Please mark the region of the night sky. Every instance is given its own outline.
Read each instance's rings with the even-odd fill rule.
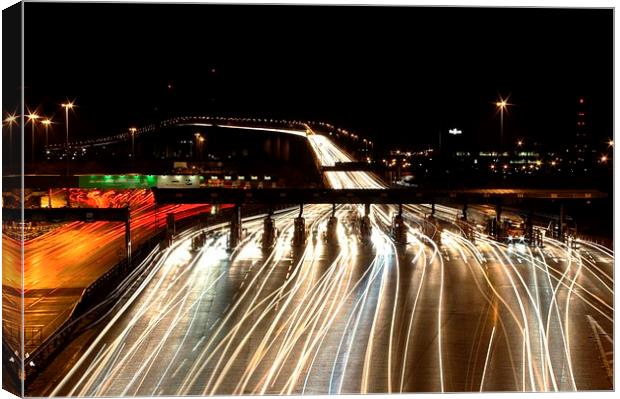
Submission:
[[[26,104],[46,114],[54,113],[61,133],[64,116],[58,105],[69,97],[79,105],[73,118],[72,137],[112,133],[171,114],[255,115],[259,116],[325,120],[389,143],[436,143],[438,131],[456,127],[462,129],[469,143],[488,145],[498,141],[499,120],[494,103],[501,94],[514,104],[504,122],[507,141],[523,137],[548,143],[574,138],[577,97],[585,96],[592,112],[592,134],[602,141],[612,136],[613,70],[613,15],[611,10],[562,9],[510,9],[389,7],[168,5],[126,4],[61,4],[27,3],[25,20],[26,44]]]

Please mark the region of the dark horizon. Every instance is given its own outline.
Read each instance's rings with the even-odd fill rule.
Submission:
[[[461,128],[469,142],[480,147],[496,144],[500,132],[495,103],[501,94],[513,104],[505,118],[505,142],[523,138],[550,143],[570,141],[575,134],[577,99],[582,95],[590,105],[592,141],[603,142],[613,135],[613,9],[396,7],[223,5],[91,4],[26,3],[25,24],[26,105],[48,116],[55,113],[56,135],[61,136],[65,120],[58,103],[74,98],[78,107],[71,121],[72,138],[105,135],[172,114],[185,113],[225,114],[323,120],[359,132],[385,144],[436,144],[438,131]]]

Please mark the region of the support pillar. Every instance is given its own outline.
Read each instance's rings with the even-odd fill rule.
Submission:
[[[496,214],[493,234],[497,240],[500,240],[502,235],[502,225],[501,220],[502,208],[501,204],[498,203],[496,206]]]
[[[407,243],[406,227],[402,215],[402,204],[399,204],[399,210],[398,214],[394,217],[392,225],[392,235],[396,243],[400,245],[403,245]]]
[[[338,219],[332,214],[328,221],[327,226],[326,236],[325,237],[327,244],[334,245],[338,244],[337,229]]]
[[[433,203],[435,202],[431,203],[431,216],[433,216],[434,218],[435,212],[435,203]]]
[[[463,204],[462,215],[462,220],[467,221],[467,212],[468,208],[467,203],[465,203]]]
[[[52,188],[48,189],[48,208],[52,208],[52,189],[50,189]]]
[[[360,238],[362,245],[366,245],[370,244],[371,240],[372,228],[370,221],[369,215],[370,211],[370,204],[364,204],[365,213],[361,220],[360,225]]]
[[[275,239],[275,230],[273,218],[271,217],[272,213],[270,209],[267,217],[265,218],[264,222],[263,237],[262,241],[263,249],[268,249],[272,247]]]
[[[237,246],[241,239],[241,205],[235,205],[232,213],[232,217],[230,229],[229,249],[233,249]]]
[[[303,212],[303,203],[300,207],[300,213],[298,217],[294,221],[294,228],[293,241],[292,243],[293,247],[301,247],[305,242],[306,237],[305,224],[305,220],[302,216]]]
[[[533,228],[533,221],[532,223],[533,215],[531,211],[530,211],[526,217],[525,219],[524,228],[524,234],[526,238],[526,241],[531,245],[535,246],[536,244],[534,239]]]

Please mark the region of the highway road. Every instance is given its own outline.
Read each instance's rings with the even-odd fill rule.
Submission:
[[[243,220],[247,235],[232,253],[227,252],[227,226],[219,225],[204,230],[208,242],[197,252],[190,251],[190,240],[202,231],[182,233],[152,266],[148,278],[112,320],[107,320],[97,336],[67,372],[39,394],[79,396],[255,394],[302,394],[496,391],[563,391],[613,389],[613,251],[584,241],[576,250],[549,238],[541,248],[495,242],[479,232],[473,241],[462,236],[455,224],[457,209],[437,205],[436,217],[441,231],[434,240],[423,234],[427,206],[404,206],[408,243],[406,247],[396,246],[388,233],[397,209],[393,206],[372,206],[370,217],[372,226],[371,245],[364,245],[359,238],[359,221],[364,207],[349,205],[337,207],[336,239],[325,239],[331,206],[313,205],[303,208],[308,237],[304,246],[292,248],[293,221],[299,210],[285,210],[272,216],[279,232],[272,250],[261,250],[263,216]],[[333,187],[382,187],[380,180],[365,172],[326,172]],[[311,134],[307,137],[323,165],[350,158],[324,136]]]
[[[23,277],[24,295],[23,309],[20,299],[20,288],[22,283],[21,256],[22,247],[19,241],[4,234],[2,238],[3,288],[3,332],[5,341],[13,348],[19,348],[19,324],[23,310],[25,327],[25,353],[31,353],[67,319],[79,300],[83,290],[114,265],[126,256],[124,235],[125,231],[124,223],[104,222],[71,222],[25,242],[23,247],[25,258]],[[211,209],[207,205],[178,205],[155,208],[152,191],[148,190],[89,192],[76,190],[75,197],[71,199],[74,206],[113,207],[130,206],[131,212],[132,245],[134,249],[143,243],[157,231],[165,226],[167,212],[175,213],[177,220],[193,216]]]

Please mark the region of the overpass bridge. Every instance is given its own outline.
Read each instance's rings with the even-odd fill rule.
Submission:
[[[158,188],[153,188],[156,202],[162,204],[174,204],[183,203],[187,204],[204,203],[249,204],[387,204],[455,203],[466,204],[477,204],[521,202],[525,200],[553,200],[558,201],[604,199],[608,195],[597,190],[579,189],[563,189],[555,190],[508,188],[442,189],[397,188],[375,189],[333,189],[311,188],[275,188],[253,189],[234,189],[214,187],[206,188]]]
[[[241,238],[241,225],[240,210],[242,205],[261,204],[269,207],[281,205],[300,205],[299,215],[295,220],[293,243],[299,246],[305,239],[305,226],[303,216],[303,204],[332,204],[333,208],[332,217],[334,221],[335,204],[365,204],[365,213],[362,219],[360,229],[363,241],[370,241],[370,204],[393,204],[399,207],[398,215],[394,218],[392,228],[396,241],[402,244],[406,242],[402,212],[402,204],[431,204],[431,216],[434,216],[436,203],[462,205],[462,220],[467,221],[467,206],[471,204],[495,204],[495,214],[490,233],[499,239],[501,235],[501,225],[502,204],[530,204],[542,201],[551,201],[559,204],[559,226],[558,237],[563,238],[564,212],[564,202],[587,201],[607,198],[607,194],[597,190],[579,189],[556,189],[552,190],[517,188],[486,188],[449,190],[445,189],[390,188],[382,189],[326,189],[304,188],[240,189],[212,188],[191,189],[177,188],[153,188],[156,204],[195,204],[200,203],[223,204],[235,204],[236,208],[231,221],[231,235],[230,242],[233,247]],[[270,244],[273,240],[273,223],[269,214],[265,222],[264,236]],[[526,231],[533,232],[531,211],[526,220]],[[336,225],[332,220],[331,225]]]
[[[91,147],[103,146],[128,141],[156,132],[160,129],[179,126],[194,126],[209,127],[214,126],[226,128],[239,128],[251,130],[271,131],[277,133],[289,134],[306,137],[307,127],[308,124],[315,124],[330,129],[335,127],[331,125],[323,122],[317,122],[294,120],[288,120],[268,118],[250,118],[215,116],[202,115],[196,115],[192,116],[178,116],[165,119],[157,123],[153,123],[137,128],[116,134],[90,139],[85,139],[68,143],[69,150],[74,150]],[[66,149],[65,143],[54,143],[46,146],[45,149],[49,151],[57,151]]]

